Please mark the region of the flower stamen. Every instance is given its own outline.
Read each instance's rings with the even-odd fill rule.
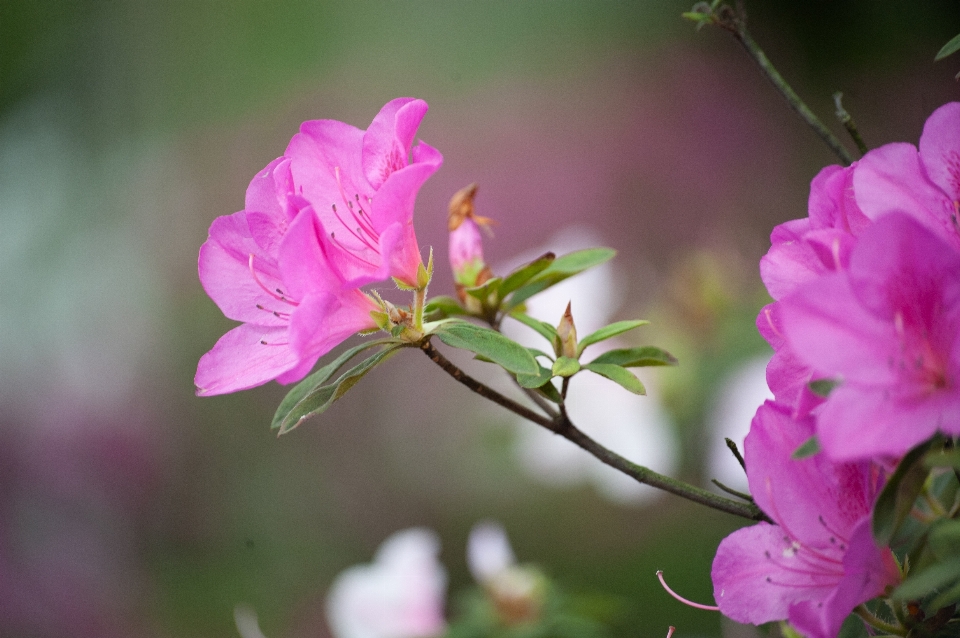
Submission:
[[[691,607],[704,610],[713,611],[720,611],[719,606],[712,606],[696,603],[684,598],[676,593],[666,584],[662,570],[657,570],[656,574],[662,586],[667,592],[669,594],[677,600]],[[673,629],[671,626],[671,634]]]

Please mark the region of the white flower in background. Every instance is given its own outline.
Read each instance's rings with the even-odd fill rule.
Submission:
[[[498,523],[488,521],[477,524],[471,531],[467,546],[467,562],[474,579],[485,589],[501,621],[508,626],[534,622],[540,618],[546,594],[547,580],[537,568],[529,565],[518,565],[504,528]]]
[[[639,371],[648,392],[646,396],[634,395],[613,382],[589,372],[582,372],[571,379],[567,399],[568,414],[579,428],[603,445],[631,461],[668,475],[675,470],[678,458],[678,441],[670,418],[658,399],[656,386],[652,375]],[[548,485],[563,487],[591,483],[603,497],[620,504],[638,504],[658,496],[659,492],[604,464],[570,442],[530,423],[519,422],[518,455],[525,470],[536,480]],[[554,326],[558,323],[568,303],[572,303],[572,311],[578,334],[582,337],[611,322],[621,303],[621,278],[615,271],[612,263],[608,262],[569,279],[535,296],[527,302],[528,314]],[[575,227],[562,230],[543,247],[518,258],[514,265],[519,265],[549,250],[559,254],[604,244],[590,229]],[[545,349],[543,339],[524,326],[512,321],[504,321],[504,333],[526,346]],[[627,345],[624,340],[612,339],[592,346],[586,352],[584,361],[590,361],[604,351]],[[509,272],[505,267],[496,272]]]
[[[440,543],[435,533],[420,527],[395,533],[382,544],[371,564],[354,566],[341,573],[331,587],[327,600],[327,616],[331,631],[338,638],[423,638],[441,634],[446,628],[443,612],[446,587],[446,573],[438,558]]]
[[[707,478],[714,478],[728,487],[746,492],[748,487],[745,473],[723,440],[728,438],[735,442],[742,453],[744,440],[756,411],[765,400],[774,398],[767,385],[766,378],[766,367],[770,360],[770,356],[762,356],[748,360],[732,371],[721,385],[707,417],[706,430],[710,447],[707,462]]]

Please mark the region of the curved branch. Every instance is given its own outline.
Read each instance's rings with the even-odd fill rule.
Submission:
[[[634,463],[601,445],[582,431],[563,413],[551,418],[537,413],[467,375],[438,351],[427,338],[420,345],[421,350],[435,363],[456,380],[478,394],[574,443],[604,463],[628,475],[640,482],[714,509],[755,521],[771,521],[756,505],[733,500],[658,473]]]

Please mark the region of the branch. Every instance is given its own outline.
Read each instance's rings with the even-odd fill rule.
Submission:
[[[838,157],[845,166],[849,166],[853,159],[847,150],[839,140],[817,117],[807,106],[775,68],[747,30],[745,16],[739,15],[729,6],[722,4],[711,17],[713,22],[730,33],[738,40],[766,77],[787,101],[791,109],[801,117]]]
[[[421,350],[435,363],[456,380],[478,394],[574,443],[608,465],[630,476],[639,482],[671,493],[708,507],[755,521],[771,521],[756,505],[733,500],[660,474],[630,461],[601,445],[576,427],[571,420],[562,413],[553,418],[541,415],[492,389],[466,374],[446,358],[426,339],[420,345]]]

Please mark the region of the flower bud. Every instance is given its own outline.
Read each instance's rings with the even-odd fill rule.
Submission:
[[[462,289],[478,286],[491,278],[492,274],[484,259],[480,226],[488,226],[494,222],[489,219],[475,215],[473,202],[477,189],[477,184],[472,184],[456,192],[449,203],[448,230],[450,231],[449,250],[450,261],[459,296],[464,302],[465,294]]]
[[[570,302],[568,305],[557,327],[557,338],[554,344],[555,353],[559,357],[565,357],[576,360],[578,357],[577,347],[578,343],[576,329],[572,315]]]

